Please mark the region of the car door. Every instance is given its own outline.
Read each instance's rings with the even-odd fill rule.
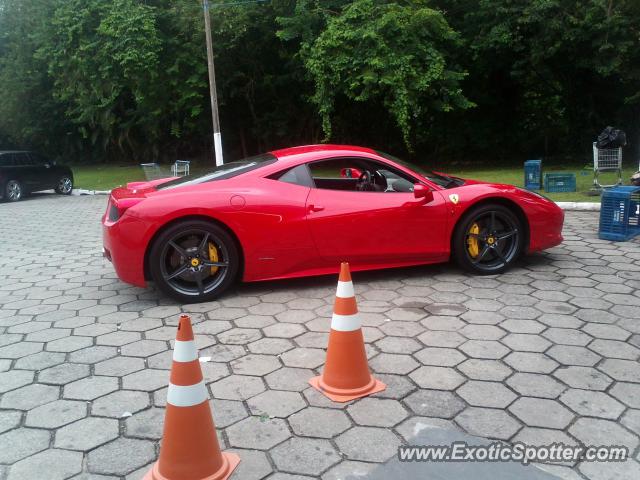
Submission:
[[[23,187],[27,192],[37,190],[39,183],[38,176],[30,158],[27,153],[23,152],[13,152],[14,176],[16,179],[22,183]]]
[[[11,180],[18,180],[17,175],[14,157],[13,153],[5,152],[7,153],[0,153],[0,198],[4,198],[6,193],[5,191],[7,182]]]
[[[306,200],[309,193],[311,178],[302,169],[292,168],[259,180],[243,196],[250,208],[245,208],[237,213],[243,217],[244,236],[250,246],[245,252],[247,268],[244,278],[282,278],[294,273],[317,267],[317,253],[306,222]]]
[[[446,207],[443,197],[435,190],[433,200],[415,199],[413,192],[381,192],[345,190],[341,189],[312,188],[307,199],[307,222],[320,255],[323,259],[333,262],[347,261],[364,264],[428,262],[446,259],[448,252],[448,240],[445,236],[446,226]],[[331,187],[331,182],[323,182]]]
[[[45,157],[39,154],[30,152],[28,153],[30,166],[31,166],[34,177],[35,188],[42,189],[50,189],[55,187],[57,182],[57,172],[52,162]]]
[[[20,180],[23,184],[27,191],[36,191],[41,188],[41,186],[43,179],[43,174],[26,152],[16,152],[14,155],[14,162]]]

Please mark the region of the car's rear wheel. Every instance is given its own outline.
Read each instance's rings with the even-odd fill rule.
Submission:
[[[24,191],[22,186],[20,182],[16,180],[9,180],[5,187],[5,197],[8,201],[13,202],[18,201],[22,199],[24,195]]]
[[[58,181],[55,188],[56,193],[64,195],[71,195],[73,188],[73,181],[71,177],[67,175],[63,175]]]
[[[216,224],[198,220],[179,222],[161,233],[155,241],[150,252],[149,261],[150,272],[158,287],[167,294],[184,303],[193,303],[213,300],[228,288],[236,278],[240,262],[238,250],[234,241],[226,231]]]
[[[524,240],[522,222],[514,212],[505,206],[497,204],[486,204],[473,209],[462,217],[455,230],[453,241],[454,260],[462,267],[472,272],[480,274],[496,274],[504,271],[517,260],[523,250]]]

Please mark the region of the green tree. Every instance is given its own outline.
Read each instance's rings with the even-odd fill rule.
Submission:
[[[401,131],[405,143],[410,148],[420,136],[420,130],[434,113],[469,108],[472,104],[463,94],[459,84],[466,74],[450,61],[450,52],[459,46],[459,39],[455,31],[451,29],[441,12],[421,5],[402,6],[395,3],[378,3],[373,0],[356,0],[345,7],[340,14],[328,16],[324,30],[315,38],[308,34],[313,28],[306,31],[300,29],[298,34],[302,39],[300,53],[304,64],[315,84],[315,93],[312,98],[319,110],[327,139],[332,135],[331,119],[335,112],[336,97],[343,96],[353,102],[381,102],[392,117]],[[284,23],[287,28],[280,36],[292,37],[293,25]]]
[[[626,129],[633,145],[640,146],[640,2],[634,0],[414,0],[400,3],[387,0],[272,0],[265,4],[224,5],[225,0],[212,0],[212,18],[220,113],[227,159],[283,146],[320,141],[324,137],[343,143],[363,144],[400,153],[412,146],[414,158],[469,159],[519,158],[530,155],[569,153],[586,161],[591,140],[608,123]],[[0,148],[10,146],[41,149],[64,159],[103,161],[172,160],[211,154],[211,128],[206,56],[200,0],[0,0]]]
[[[69,126],[64,117],[64,110],[51,96],[52,83],[47,74],[47,65],[45,61],[34,56],[35,51],[41,43],[47,24],[47,19],[53,12],[52,2],[48,0],[35,0],[28,2],[17,0],[0,0],[0,146],[28,147],[59,151],[70,143],[67,134]]]
[[[216,8],[212,10],[216,54],[216,70],[221,97],[222,127],[233,134],[226,137],[239,142],[243,155],[289,145],[293,142],[308,143],[313,140],[313,132],[316,125],[316,115],[312,106],[306,102],[310,86],[300,74],[300,65],[295,56],[295,45],[283,42],[276,36],[277,27],[276,18],[289,10],[288,4],[275,3]]]
[[[458,30],[468,46],[461,61],[469,68],[469,79],[464,84],[464,90],[478,105],[478,109],[465,119],[455,118],[456,126],[465,131],[465,138],[487,150],[524,151],[551,154],[561,152],[587,151],[593,138],[605,125],[617,123],[628,130],[633,130],[632,111],[638,89],[638,53],[640,49],[640,3],[633,0],[453,0],[436,2],[447,11],[447,16],[453,27]]]
[[[38,50],[38,58],[47,60],[49,74],[54,81],[53,94],[54,98],[65,105],[67,118],[77,126],[79,132],[96,155],[114,150],[124,151],[136,157],[142,144],[136,142],[133,132],[137,132],[150,143],[158,138],[154,118],[158,113],[150,107],[154,104],[149,98],[149,86],[156,76],[160,44],[156,28],[154,8],[131,0],[95,0],[91,2],[80,0],[65,0],[60,2],[52,18],[51,38]]]

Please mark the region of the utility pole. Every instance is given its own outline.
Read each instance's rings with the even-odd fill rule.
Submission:
[[[216,165],[219,166],[223,164],[222,144],[218,111],[218,105],[216,85],[212,39],[210,18],[209,9],[209,0],[203,0],[203,5],[205,28],[207,52],[211,106],[213,130],[213,145],[215,156]]]

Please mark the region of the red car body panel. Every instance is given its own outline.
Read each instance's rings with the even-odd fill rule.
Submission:
[[[550,200],[512,186],[469,181],[459,187],[444,189],[404,166],[385,159],[371,149],[348,146],[314,145],[270,152],[279,160],[232,178],[156,191],[155,186],[169,179],[150,182],[137,182],[113,190],[102,222],[105,254],[112,262],[119,278],[125,282],[140,286],[146,286],[145,263],[151,243],[158,232],[173,222],[185,218],[208,218],[223,224],[237,239],[243,258],[242,279],[246,282],[336,273],[341,261],[349,261],[353,271],[445,262],[450,258],[452,233],[458,220],[471,207],[482,201],[504,201],[520,210],[528,225],[527,251],[538,251],[555,246],[562,241],[563,212]],[[357,192],[311,188],[266,178],[273,174],[307,162],[345,156],[366,158],[387,164],[408,174],[433,190],[433,200],[416,199],[412,193]],[[118,219],[111,222],[109,215],[110,208],[118,208]]]

